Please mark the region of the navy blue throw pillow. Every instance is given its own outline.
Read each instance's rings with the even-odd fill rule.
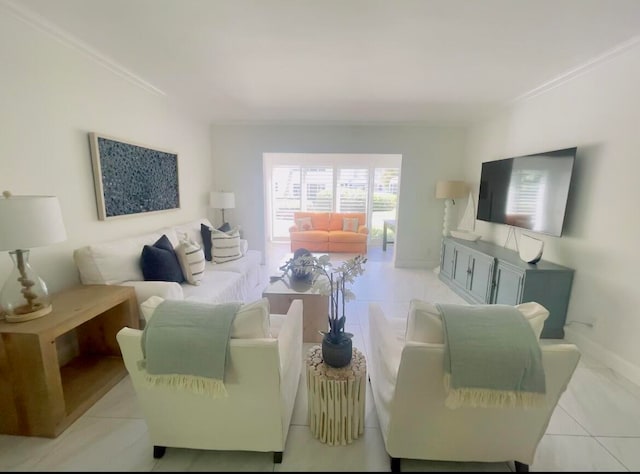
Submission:
[[[201,224],[201,234],[203,242],[203,248],[206,261],[212,261],[212,242],[211,238],[212,236],[211,228],[204,224]]]
[[[151,246],[146,244],[143,248],[141,256],[141,267],[145,281],[167,281],[181,283],[185,280],[180,265],[179,261],[171,243],[167,236],[164,235]]]
[[[229,223],[227,222],[222,225],[222,226],[217,229],[218,230],[222,232],[229,232],[231,231],[231,227]]]

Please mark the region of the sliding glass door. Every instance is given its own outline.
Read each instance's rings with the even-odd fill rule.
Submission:
[[[264,155],[264,168],[268,233],[271,240],[288,240],[294,211],[362,212],[367,215],[367,222],[370,232],[370,240],[378,240],[382,238],[383,223],[385,219],[395,219],[400,185],[400,155],[299,154],[279,154],[272,153]]]
[[[277,240],[289,236],[288,228],[293,224],[293,212],[298,211],[333,211],[333,169],[325,167],[310,167],[286,165],[284,166],[272,166],[271,171],[271,210],[270,215],[273,240]]]

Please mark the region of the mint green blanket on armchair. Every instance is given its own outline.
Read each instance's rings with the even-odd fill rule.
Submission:
[[[146,370],[145,379],[150,383],[156,385],[164,385],[217,397],[227,395],[224,385],[224,377],[231,327],[236,314],[241,305],[234,303],[220,304],[216,305],[197,302],[164,300],[155,310],[144,330],[141,341],[144,360],[140,362],[140,367]]]
[[[545,403],[545,377],[539,343],[529,323],[516,307],[505,305],[456,305],[438,304],[442,318],[445,348],[444,358],[445,386],[448,392],[445,403],[450,409],[465,406],[478,407],[538,407]]]

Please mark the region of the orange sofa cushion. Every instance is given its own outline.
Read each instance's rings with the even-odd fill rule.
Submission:
[[[329,233],[324,230],[310,230],[312,231],[294,232],[296,231],[290,233],[291,239],[292,240],[303,242],[327,242]]]
[[[354,243],[361,243],[367,241],[367,234],[353,232],[343,231],[335,231],[329,232],[328,237],[329,242]]]
[[[332,252],[352,253],[367,254],[367,246],[366,242],[358,243],[331,242],[330,242],[328,242],[328,249],[325,251]]]

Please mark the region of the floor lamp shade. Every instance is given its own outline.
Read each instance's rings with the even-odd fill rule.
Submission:
[[[436,198],[441,199],[451,199],[460,198],[466,196],[467,190],[468,192],[467,185],[464,181],[438,181],[436,184]]]
[[[6,191],[0,199],[0,251],[8,250],[15,265],[0,293],[0,305],[7,321],[12,322],[24,321],[46,315],[52,310],[46,285],[29,264],[29,249],[66,240],[66,233],[58,199],[53,196],[13,196]]]
[[[223,224],[225,223],[224,212],[225,209],[231,209],[235,208],[235,196],[233,192],[210,192],[210,207],[216,209],[222,209],[222,218]]]

